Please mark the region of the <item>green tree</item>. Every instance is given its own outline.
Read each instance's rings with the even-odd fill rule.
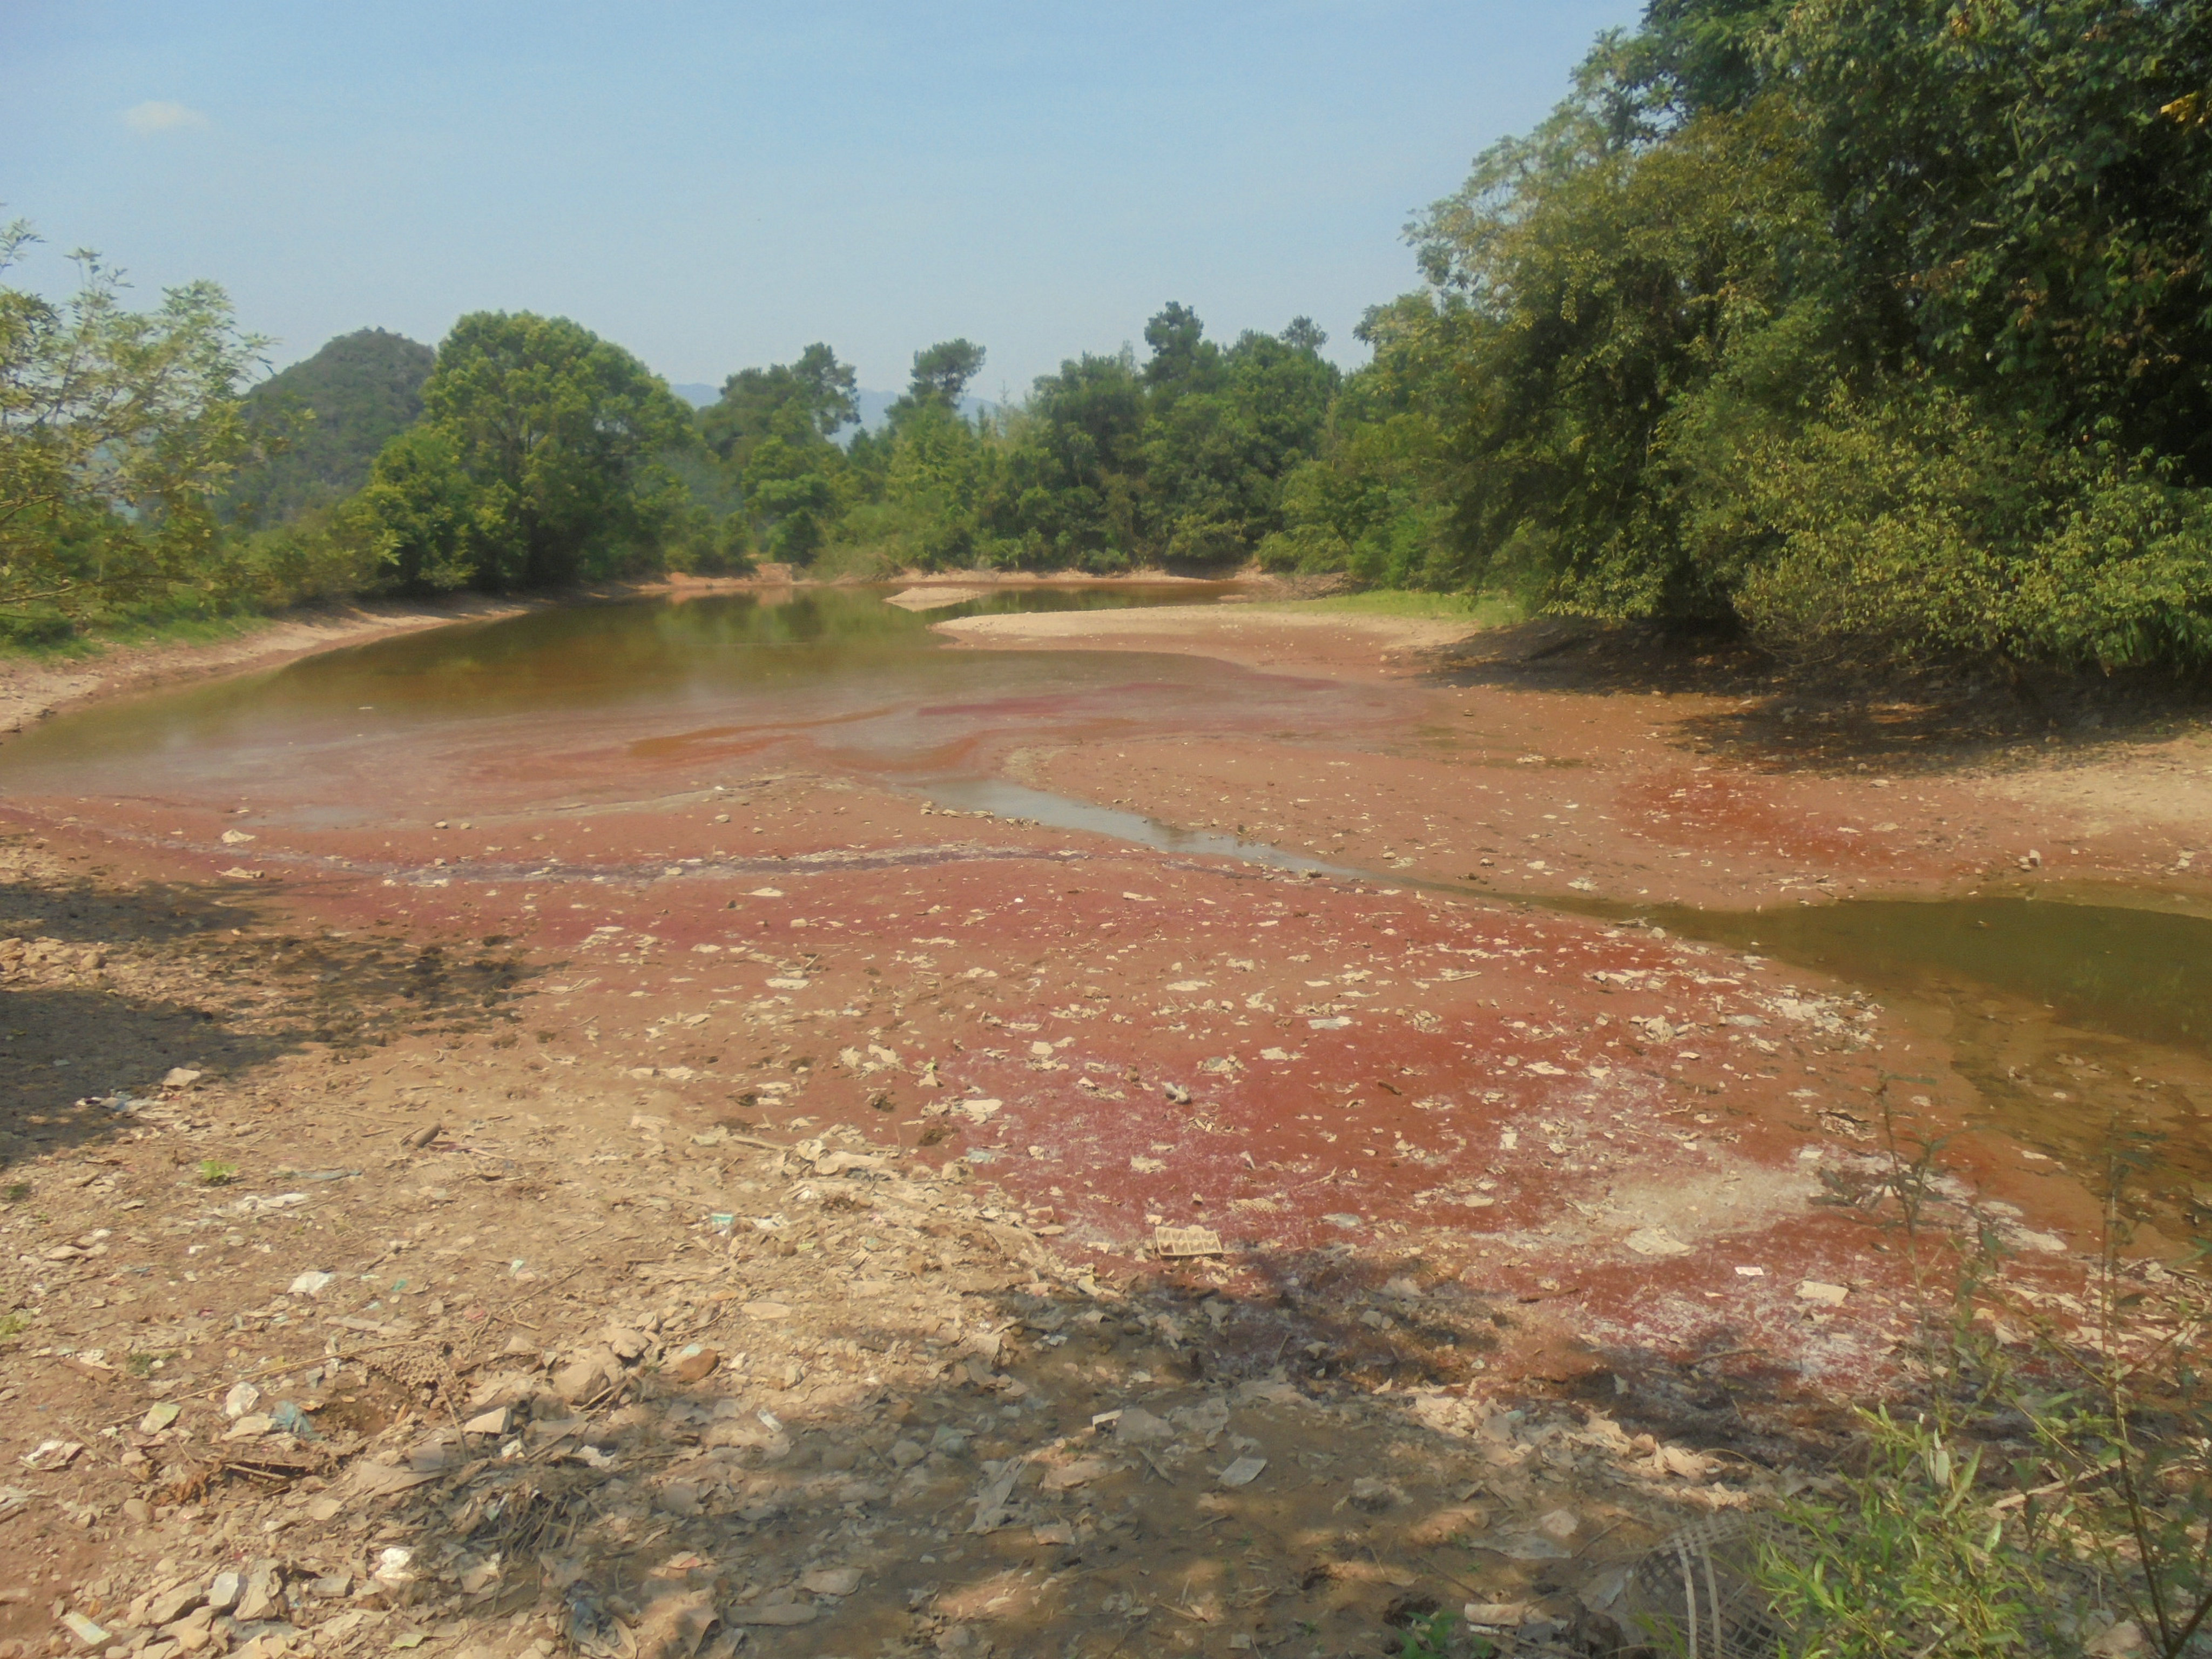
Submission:
[[[1146,331],[1156,354],[1146,371],[1152,392],[1145,447],[1145,479],[1156,518],[1154,534],[1158,551],[1169,559],[1218,564],[1248,558],[1264,538],[1279,530],[1283,478],[1318,447],[1340,376],[1320,352],[1327,338],[1308,319],[1299,319],[1279,337],[1249,331],[1224,352],[1201,339],[1197,319],[1179,307],[1170,307]]]
[[[0,286],[0,625],[16,636],[67,633],[75,618],[119,603],[150,600],[203,581],[222,545],[215,501],[252,443],[240,407],[241,384],[265,343],[236,330],[228,298],[216,285],[201,282],[167,290],[153,312],[125,310],[121,275],[81,251],[79,292],[60,303],[11,286]],[[0,228],[0,274],[10,270],[37,237],[24,222]]]
[[[909,388],[902,404],[915,408],[934,406],[957,410],[969,384],[981,371],[986,357],[985,349],[962,337],[933,345],[915,355]]]
[[[741,472],[750,461],[753,447],[771,434],[798,444],[812,436],[826,441],[858,419],[855,371],[837,360],[830,346],[818,343],[807,347],[794,363],[742,370],[726,378],[720,400],[700,413],[701,430],[708,447]]]
[[[376,502],[394,502],[391,515],[376,520],[388,559],[423,582],[506,590],[616,575],[653,555],[682,507],[682,495],[659,459],[693,441],[691,416],[659,380],[628,353],[568,320],[522,313],[477,313],[461,318],[443,343],[422,396],[431,435],[410,436],[376,472]],[[457,543],[419,539],[454,523]],[[423,508],[400,512],[399,499]],[[456,520],[447,507],[465,502]]]

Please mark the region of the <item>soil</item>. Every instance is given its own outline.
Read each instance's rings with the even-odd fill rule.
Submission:
[[[1179,651],[1369,688],[1393,719],[1222,744],[1119,728],[1044,745],[1011,726],[983,748],[1004,775],[1056,793],[1302,851],[1345,873],[1294,874],[963,811],[831,769],[724,773],[617,800],[356,829],[298,827],[167,802],[9,801],[1,896],[6,1346],[0,1637],[27,1651],[545,1654],[1378,1654],[1427,1610],[1469,1605],[1521,1652],[1598,1652],[1631,1566],[1670,1528],[1799,1490],[1840,1439],[1850,1401],[1909,1386],[1916,1264],[1894,1229],[1895,1151],[1949,1136],[1930,1213],[1995,1227],[2015,1292],[2065,1307],[2099,1250],[2098,1212],[2071,1156],[1980,1130],[1967,1034],[1802,969],[1562,904],[1818,904],[1845,892],[1949,893],[2062,876],[2204,902],[2212,744],[2197,726],[1947,748],[1894,737],[1912,719],[1674,687],[1687,666],[1542,628],[1493,634],[1232,608],[969,618],[947,627],[965,645]],[[2103,1069],[2084,1091],[2201,1086]]]

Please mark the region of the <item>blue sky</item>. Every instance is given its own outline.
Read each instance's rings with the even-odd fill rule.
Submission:
[[[1359,312],[1416,283],[1401,230],[1411,211],[1457,186],[1478,149],[1540,118],[1598,30],[1635,21],[1631,0],[1317,3],[787,4],[393,3],[13,0],[0,6],[0,212],[30,218],[49,242],[21,275],[49,290],[64,282],[61,249],[98,247],[143,291],[203,276],[227,286],[247,328],[276,337],[276,362],[306,356],[331,335],[373,323],[434,343],[463,311],[526,308],[574,316],[677,381],[710,381],[826,339],[875,387],[898,387],[918,347],[963,334],[990,350],[976,392],[1018,394],[1065,356],[1140,340],[1144,320],[1169,299],[1192,305],[1218,337],[1313,315],[1348,362]]]

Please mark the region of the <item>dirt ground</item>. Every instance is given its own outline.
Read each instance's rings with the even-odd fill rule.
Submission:
[[[1475,637],[1233,609],[977,619],[950,625],[962,643],[1197,651],[1270,673],[1354,679],[1399,700],[1393,740],[1309,732],[1200,746],[1168,732],[997,745],[1000,771],[1054,793],[1272,842],[1347,871],[1301,875],[967,812],[833,770],[725,770],[614,800],[352,828],[284,827],[172,802],[9,800],[0,896],[5,1346],[0,1638],[27,1652],[543,1655],[1377,1655],[1429,1611],[1461,1610],[1518,1652],[1607,1652],[1641,1553],[1685,1521],[1759,1506],[1815,1479],[1854,1400],[1893,1386],[1918,1302],[1884,1206],[1885,1137],[1954,1134],[1978,1100],[1959,1031],[1802,969],[1526,897],[1773,905],[2063,876],[2203,900],[2212,745],[2200,727],[1893,754],[1829,718],[1611,671],[1540,629]],[[2016,1291],[2064,1310],[2097,1247],[2097,1210],[2066,1149],[1967,1133],[1947,1146],[1944,1195],[2006,1236]]]

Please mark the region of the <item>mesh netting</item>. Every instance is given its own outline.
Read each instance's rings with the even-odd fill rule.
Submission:
[[[1684,1527],[1652,1549],[1637,1564],[1613,1611],[1627,1636],[1681,1659],[1774,1659],[1789,1632],[1757,1586],[1755,1571],[1761,1547],[1787,1541],[1792,1535],[1786,1525],[1765,1516],[1714,1516]]]

